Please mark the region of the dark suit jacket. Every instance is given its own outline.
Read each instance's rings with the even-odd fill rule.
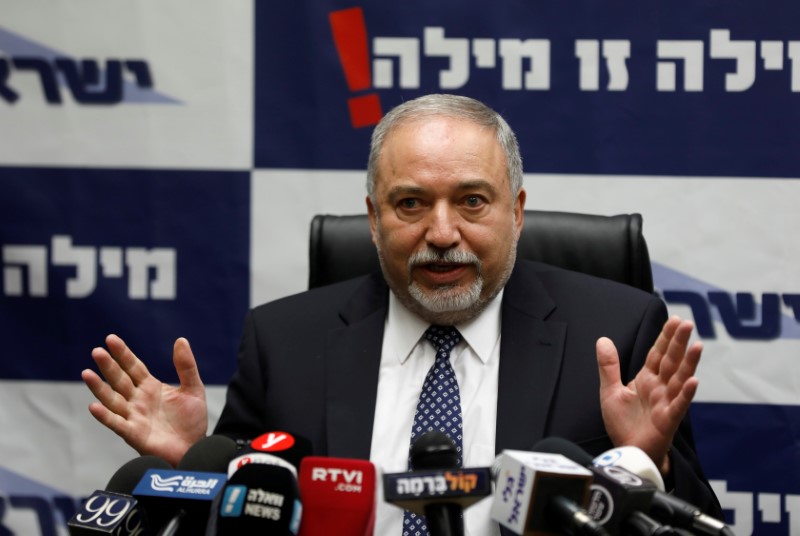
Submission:
[[[311,439],[315,455],[368,459],[369,455],[383,332],[388,305],[388,287],[379,273],[306,292],[257,307],[247,315],[240,350],[239,367],[229,387],[225,406],[215,432],[247,439],[271,430],[282,430]],[[594,456],[611,448],[601,417],[595,343],[600,335],[613,339],[620,354],[623,383],[631,379],[641,367],[668,314],[661,299],[625,285],[529,261],[517,261],[503,295],[496,446],[498,452],[504,449],[530,450],[542,437],[557,436],[573,440]],[[683,423],[671,451],[675,493],[712,515],[720,516],[719,505],[697,463],[689,422]]]

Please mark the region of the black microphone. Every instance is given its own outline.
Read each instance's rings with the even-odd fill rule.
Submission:
[[[418,438],[411,448],[411,464],[413,471],[383,475],[384,493],[385,501],[426,517],[429,531],[432,536],[452,536],[464,534],[463,509],[491,494],[491,473],[489,467],[466,469],[459,468],[456,446],[446,434],[435,430],[427,432]]]
[[[673,495],[662,492],[653,484],[653,490],[648,507],[636,509],[645,509],[657,520],[674,528],[700,532],[712,536],[733,536],[732,530],[722,522],[701,512],[699,508]],[[631,482],[636,482],[635,479],[644,480],[620,466],[594,467],[592,456],[578,446],[568,441],[550,438],[556,442],[556,447],[565,449],[564,455],[583,465],[600,470],[617,477],[616,481]],[[652,531],[644,534],[654,534]]]
[[[224,487],[218,507],[215,513],[215,535],[243,534],[297,535],[302,517],[302,506],[296,477],[287,468],[276,465],[249,463],[244,465],[235,472]]]
[[[310,440],[301,436],[297,436],[281,431],[272,431],[261,435],[252,440],[236,439],[237,451],[230,461],[227,470],[229,477],[245,464],[250,463],[261,463],[286,467],[297,478],[299,468],[302,460],[307,457],[312,455],[312,446]]]
[[[665,522],[671,522],[674,526],[712,536],[734,536],[733,530],[723,522],[703,513],[700,509],[689,503],[672,495],[658,491],[654,497],[650,512],[654,517]]]
[[[172,467],[165,460],[154,456],[142,456],[129,461],[117,470],[108,483],[105,490],[96,490],[67,523],[70,536],[110,535],[123,536],[150,536],[149,523],[138,501],[130,494],[147,469],[160,468],[164,469]]]
[[[227,467],[228,479],[232,477],[248,464],[265,464],[279,467],[287,470],[296,481],[300,464],[303,459],[312,454],[312,444],[307,438],[282,431],[269,431],[251,440],[240,439],[236,441],[237,448]],[[223,498],[223,492],[217,496],[208,520],[206,536],[213,536],[219,534],[226,534],[219,528],[220,514],[220,503]],[[236,520],[225,520],[224,526],[236,525]]]
[[[225,469],[236,448],[235,441],[221,436],[210,436],[200,440],[189,448],[175,470],[150,470],[142,478],[133,493],[145,506],[148,513],[152,512],[162,520],[158,536],[191,535],[202,534],[205,530],[213,502],[225,483],[227,476]]]
[[[516,534],[559,534],[597,536],[608,536],[608,532],[581,507],[588,501],[591,472],[560,454],[541,452],[535,446],[533,452],[509,450],[503,450],[492,469],[496,477],[496,489],[491,511],[491,518]]]
[[[535,450],[542,452],[549,452],[563,455],[588,469],[594,475],[587,511],[592,518],[613,533],[634,534],[638,536],[649,536],[675,534],[674,528],[663,525],[650,518],[645,514],[650,508],[656,488],[655,484],[639,477],[618,466],[596,467],[591,457],[577,445],[565,439],[552,437],[540,441]]]
[[[299,469],[302,459],[313,454],[311,442],[307,438],[282,431],[272,431],[263,434],[250,441],[241,451],[239,454],[255,453],[264,453],[279,457],[287,461],[293,465],[296,470]]]
[[[227,473],[229,461],[237,455],[239,449],[235,441],[225,436],[219,435],[211,435],[200,440],[187,450],[176,469],[204,471],[210,472],[223,473]]]

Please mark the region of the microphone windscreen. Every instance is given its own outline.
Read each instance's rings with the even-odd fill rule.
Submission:
[[[249,463],[260,463],[272,465],[276,465],[287,468],[297,479],[297,468],[289,462],[279,457],[261,452],[251,452],[238,456],[232,459],[228,466],[228,477],[230,477],[243,466]]]
[[[557,438],[547,438],[534,448],[560,454],[586,467],[592,472],[593,477],[592,492],[586,510],[592,519],[601,524],[610,532],[616,533],[624,532],[633,527],[628,525],[631,520],[635,523],[648,522],[647,516],[642,513],[649,510],[656,489],[655,484],[629,472],[624,467],[611,464],[597,466],[590,455],[581,448],[568,440]]]
[[[227,437],[219,435],[212,435],[201,439],[189,448],[177,466],[178,470],[211,472],[218,473],[227,473],[229,461],[237,454],[237,446],[235,441]]]
[[[299,468],[302,458],[313,454],[311,442],[306,438],[281,431],[272,431],[264,434],[252,440],[245,452],[239,454],[245,454],[248,452],[262,452],[276,456],[285,460],[292,464],[295,468]]]
[[[555,511],[566,512],[561,508],[553,508],[570,504],[576,508],[585,505],[589,497],[592,473],[588,470],[559,452],[549,452],[543,449],[549,445],[537,445],[532,452],[504,450],[496,479],[496,489],[490,517],[505,527],[518,534],[539,533],[567,533],[575,527],[565,525],[568,516],[573,522],[577,518],[571,514],[567,516],[554,515]],[[552,500],[559,496],[559,503],[554,505]]]
[[[594,465],[603,467],[610,466],[617,466],[622,467],[631,472],[654,483],[661,493],[665,491],[665,486],[663,478],[658,468],[649,456],[643,451],[637,447],[631,446],[623,446],[611,449],[605,452],[593,460]]]
[[[353,459],[321,457],[306,457],[301,461],[299,482],[303,508],[303,516],[300,528],[300,536],[314,536],[322,534],[338,534],[352,536],[361,536],[372,535],[374,527],[376,474],[374,465],[370,461]]]
[[[410,451],[410,457],[411,465],[414,470],[423,470],[449,468],[459,467],[457,447],[451,438],[441,431],[435,430],[431,430],[421,435],[413,444]]]
[[[172,469],[171,465],[160,457],[147,455],[149,456],[140,456],[129,461],[119,468],[111,478],[105,488],[106,491],[130,495],[148,469]]]
[[[593,460],[592,456],[579,446],[569,440],[557,437],[549,437],[541,440],[533,447],[532,452],[539,452],[560,454],[580,465],[587,466],[592,465]]]
[[[217,534],[251,534],[294,535],[298,532],[303,510],[296,479],[287,468],[274,465],[251,463],[243,466],[231,476],[224,488],[217,513]]]

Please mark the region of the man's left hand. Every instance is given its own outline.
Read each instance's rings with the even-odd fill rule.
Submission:
[[[596,348],[600,380],[600,399],[604,424],[611,440],[617,446],[629,445],[638,447],[649,455],[666,476],[670,470],[668,451],[681,420],[686,414],[697,389],[698,381],[694,376],[702,351],[702,343],[696,342],[690,346],[689,341],[693,328],[693,323],[673,316],[665,324],[659,336],[649,352],[643,367],[628,385],[622,385],[618,352],[610,339],[603,337],[597,340]]]

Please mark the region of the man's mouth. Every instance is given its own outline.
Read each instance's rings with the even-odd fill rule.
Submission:
[[[426,285],[441,286],[449,286],[457,284],[466,276],[467,272],[471,265],[459,263],[448,263],[436,262],[434,263],[426,263],[418,265],[418,280]]]
[[[463,264],[449,263],[431,263],[423,265],[424,268],[431,271],[439,273],[443,273],[450,272],[459,268],[467,266]]]

